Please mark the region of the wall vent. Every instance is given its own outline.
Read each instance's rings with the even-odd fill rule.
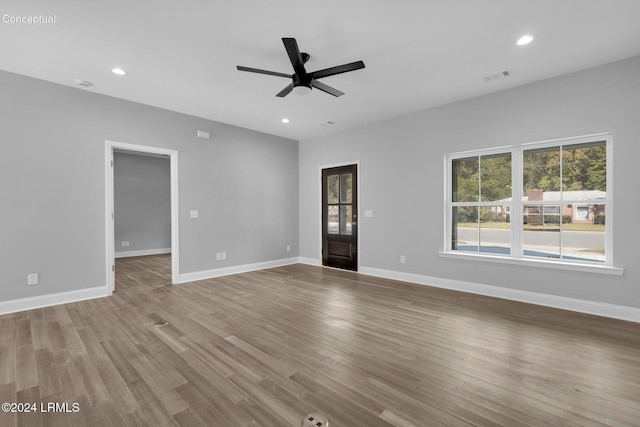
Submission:
[[[210,139],[210,133],[207,131],[197,130],[197,137],[201,139]]]

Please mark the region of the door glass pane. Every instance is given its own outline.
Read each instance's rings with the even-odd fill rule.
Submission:
[[[511,153],[486,156],[482,156],[480,162],[481,177],[480,181],[481,193],[481,202],[506,200],[511,197]]]
[[[329,234],[339,234],[339,207],[336,205],[329,205],[328,208],[328,225],[327,229]]]
[[[550,147],[541,149],[529,150],[525,150],[523,156],[523,192],[526,197],[525,201],[550,200],[554,195],[553,193],[544,195],[543,193],[556,192],[555,196],[555,200],[559,200],[560,182],[560,147]]]
[[[452,160],[452,202],[467,202],[478,201],[479,197],[479,187],[478,168],[479,162],[477,157],[472,158],[458,159]]]
[[[452,208],[452,250],[478,252],[478,208],[474,206],[457,206]]]
[[[340,208],[340,234],[347,235],[352,235],[352,205],[341,205]]]
[[[480,208],[479,252],[503,255],[509,255],[511,238],[510,233],[509,215],[506,211],[506,206],[484,206]]]
[[[560,222],[562,217],[560,214],[560,205],[524,205],[523,228],[523,250],[525,256],[549,258],[560,258]]]
[[[563,160],[562,171],[562,181],[563,199],[566,200],[594,199],[606,197],[606,146],[604,141],[586,145],[582,144],[579,146],[567,146],[563,147],[562,156]]]
[[[341,174],[340,177],[340,203],[352,203],[352,174]]]
[[[562,237],[562,258],[581,261],[601,262],[605,262],[605,204],[573,204],[571,205],[563,205],[564,214],[563,218]]]
[[[332,204],[339,202],[338,198],[339,192],[339,175],[331,175],[327,177],[327,203]]]

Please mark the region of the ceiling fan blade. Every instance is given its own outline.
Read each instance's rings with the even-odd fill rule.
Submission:
[[[321,78],[335,75],[343,73],[360,69],[365,68],[365,64],[361,61],[358,61],[351,63],[320,70],[308,74],[313,79],[317,79]]]
[[[282,73],[265,70],[247,67],[241,66],[237,66],[237,70],[242,71],[257,73],[282,77],[289,78],[293,77],[291,75]]]
[[[336,89],[321,82],[315,80],[311,80],[310,85],[315,88],[332,95],[336,97],[338,97],[344,95],[344,92],[342,92]]]
[[[294,86],[292,81],[292,83],[288,85],[281,91],[277,94],[276,93],[276,97],[284,97],[287,95],[292,92]]]
[[[282,38],[283,43],[287,52],[296,74],[306,74],[306,71],[304,67],[304,62],[298,46],[297,42],[295,38]]]

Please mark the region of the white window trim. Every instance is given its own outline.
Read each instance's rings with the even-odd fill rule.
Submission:
[[[444,250],[438,253],[442,257],[478,261],[493,262],[586,272],[616,275],[622,275],[625,269],[614,266],[612,241],[614,220],[613,219],[613,135],[609,133],[597,134],[486,149],[469,151],[447,154],[444,159],[445,173],[444,203],[445,207]],[[607,198],[603,201],[598,201],[598,204],[604,204],[607,217],[607,222],[605,228],[605,262],[601,263],[578,262],[560,259],[546,259],[524,256],[522,247],[523,233],[522,215],[510,215],[511,233],[511,253],[507,255],[488,254],[479,252],[471,253],[452,250],[451,245],[452,221],[451,212],[454,205],[451,198],[452,160],[467,157],[506,153],[511,153],[512,165],[512,199],[510,204],[511,212],[522,212],[524,204],[522,198],[523,193],[522,186],[523,169],[522,157],[525,150],[565,145],[571,145],[592,142],[598,140],[606,142],[607,167],[606,171],[607,189]],[[492,206],[495,202],[478,202],[479,206],[485,205]],[[569,199],[561,203],[572,203]]]

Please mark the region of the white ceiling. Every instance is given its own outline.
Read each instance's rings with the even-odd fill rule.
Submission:
[[[77,79],[92,81],[91,91],[295,139],[302,140],[361,125],[607,63],[640,54],[640,0],[278,0],[0,0],[0,16],[56,15],[55,24],[0,24],[0,69],[75,87]],[[309,53],[308,72],[362,59],[367,64],[365,69],[326,78],[321,81],[347,93],[338,99],[317,90],[306,96],[274,97],[289,82],[283,78],[237,71],[236,64],[292,74],[292,68],[280,38],[295,37],[302,51]],[[536,37],[529,46],[517,47],[515,40],[527,32]],[[511,76],[487,82],[484,77],[509,69]],[[130,73],[120,78],[109,71],[118,65]],[[283,116],[292,120],[287,124],[280,123]],[[334,126],[320,126],[330,120]]]

